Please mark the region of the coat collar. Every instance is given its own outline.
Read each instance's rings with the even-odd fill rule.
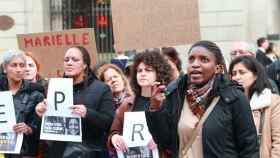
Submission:
[[[256,110],[264,108],[270,106],[272,101],[271,100],[272,93],[270,89],[266,88],[259,94],[258,94],[255,92],[251,98],[250,103],[250,105],[252,110]]]

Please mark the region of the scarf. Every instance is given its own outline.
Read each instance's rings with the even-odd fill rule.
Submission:
[[[119,107],[124,100],[125,98],[130,96],[127,91],[128,90],[124,90],[121,95],[117,96],[113,96],[113,98],[114,106],[115,110]]]
[[[259,94],[258,94],[255,92],[251,98],[250,101],[251,110],[257,110],[268,107],[271,105],[272,101],[271,97],[272,93],[270,89],[266,88]]]
[[[209,94],[210,92],[213,88],[213,86],[215,78],[209,80],[203,87],[199,88],[198,89],[195,85],[191,84],[188,87],[188,89],[186,93],[186,98],[189,104],[189,106],[193,114],[200,118],[202,117],[207,108],[206,106],[209,100]]]

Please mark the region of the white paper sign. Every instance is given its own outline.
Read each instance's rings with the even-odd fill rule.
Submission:
[[[158,153],[158,149],[152,150],[150,150],[147,146],[149,142],[152,138],[151,134],[149,132],[148,127],[146,121],[145,112],[125,112],[124,116],[123,135],[124,138],[126,143],[129,148],[129,151],[124,153],[120,152],[118,152],[118,158],[135,158],[133,157],[142,158],[157,158],[159,157]]]
[[[47,98],[48,108],[46,112],[46,115],[67,116],[72,116],[70,106],[74,105],[73,104],[73,80],[70,78],[51,78],[49,82]]]
[[[81,118],[78,116],[72,114],[70,108],[73,104],[73,80],[69,78],[51,78],[49,82],[48,92],[47,97],[47,102],[48,106],[45,114],[42,119],[42,122],[40,139],[51,140],[62,141],[81,142],[82,140]]]
[[[13,130],[13,126],[16,125],[16,119],[14,105],[13,101],[12,92],[8,91],[3,91],[5,92],[0,92],[0,96],[1,100],[0,101],[0,153],[20,153],[21,148],[23,139],[23,134],[16,134]]]
[[[7,132],[11,132],[13,128],[13,127],[16,123],[16,120],[14,106],[13,102],[12,93],[9,91],[5,91],[7,92],[0,92],[0,99],[1,97],[0,104],[0,133]]]

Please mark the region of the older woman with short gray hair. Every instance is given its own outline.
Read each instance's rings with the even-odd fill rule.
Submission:
[[[13,99],[14,105],[17,124],[13,128],[15,133],[22,133],[24,136],[23,143],[20,154],[14,155],[5,154],[5,158],[31,158],[36,156],[39,140],[39,133],[40,119],[37,118],[35,112],[34,114],[36,104],[43,100],[44,97],[43,92],[44,88],[39,85],[26,81],[23,79],[25,71],[26,62],[24,54],[18,50],[10,50],[5,52],[2,59],[3,73],[0,78],[0,91],[11,91],[13,95]],[[0,136],[10,135],[14,133],[0,133]]]

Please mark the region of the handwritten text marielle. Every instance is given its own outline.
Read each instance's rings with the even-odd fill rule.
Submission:
[[[87,32],[83,33],[69,33],[71,34],[66,33],[62,34],[63,33],[45,35],[41,36],[25,37],[23,38],[24,46],[25,48],[36,47],[53,47],[62,46],[81,45],[88,45],[90,41],[89,33]]]

